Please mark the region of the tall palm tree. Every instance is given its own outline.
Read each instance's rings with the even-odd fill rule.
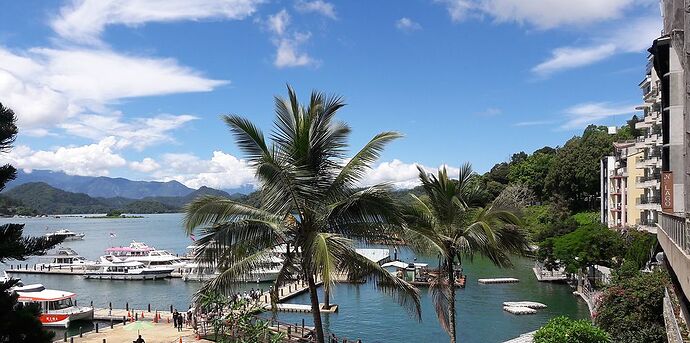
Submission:
[[[346,274],[352,278],[368,277],[382,290],[392,295],[419,319],[421,311],[418,290],[357,253],[353,244],[354,240],[368,241],[385,237],[403,224],[401,213],[390,195],[388,185],[377,185],[361,188],[360,183],[365,172],[378,157],[386,144],[401,136],[394,132],[384,132],[375,136],[351,158],[346,158],[347,139],[351,129],[345,124],[334,119],[335,113],[345,105],[341,98],[313,92],[308,106],[300,105],[293,89],[288,85],[288,99],[276,97],[275,102],[276,115],[270,143],[266,141],[262,132],[247,119],[234,115],[222,116],[255,172],[260,185],[260,206],[255,207],[224,198],[207,196],[197,199],[187,206],[184,222],[188,233],[200,227],[204,235],[196,242],[201,248],[197,260],[217,263],[221,273],[201,290],[229,291],[237,280],[252,279],[255,272],[264,266],[268,256],[280,245],[288,245],[283,265],[275,282],[273,298],[277,297],[278,288],[295,277],[307,282],[316,334],[318,343],[324,341],[317,290],[317,276],[322,280],[325,291],[329,292],[337,274]]]
[[[506,206],[509,201],[502,201],[500,196],[492,203],[484,207],[476,206],[476,200],[482,191],[473,180],[475,176],[469,164],[465,164],[460,168],[458,180],[449,178],[446,168],[440,168],[436,176],[428,174],[422,167],[418,166],[419,176],[425,194],[422,198],[412,195],[413,202],[405,212],[408,225],[404,237],[413,250],[428,254],[439,254],[439,277],[432,281],[429,288],[439,321],[444,329],[449,334],[451,343],[456,342],[455,285],[458,265],[462,264],[463,259],[471,259],[477,255],[486,257],[497,266],[504,267],[511,265],[510,254],[526,254],[529,248],[527,238],[519,227],[520,220],[513,209]]]

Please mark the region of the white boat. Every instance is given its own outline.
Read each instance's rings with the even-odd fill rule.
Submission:
[[[62,229],[54,232],[46,233],[45,236],[48,237],[64,237],[64,241],[70,241],[83,240],[83,239],[85,235],[84,233],[76,233],[66,229]]]
[[[45,263],[37,264],[37,267],[49,268],[70,268],[93,269],[97,267],[97,263],[94,261],[90,261],[85,258],[72,249],[70,248],[60,248],[55,251],[39,258],[48,262]]]
[[[180,269],[181,278],[185,281],[206,281],[214,278],[221,274],[219,272],[213,263],[188,262],[184,267]],[[266,260],[263,267],[257,269],[251,273],[251,276],[237,280],[241,282],[268,282],[276,280],[284,262],[280,257],[272,256]]]
[[[67,328],[71,322],[79,320],[93,320],[93,307],[80,307],[76,305],[76,294],[66,291],[46,289],[42,284],[31,284],[33,285],[15,287],[11,290],[17,293],[19,302],[23,304],[35,303],[39,305],[41,309],[40,320],[44,326],[59,327]]]
[[[165,250],[158,250],[143,243],[134,241],[127,247],[112,247],[105,250],[107,255],[114,256],[125,261],[132,261],[141,262],[145,267],[155,269],[167,269],[171,268],[175,271],[178,271],[186,265],[186,262]]]
[[[85,278],[92,279],[127,280],[152,280],[163,279],[169,277],[173,271],[173,268],[149,268],[144,266],[141,262],[133,261],[126,261],[114,256],[103,256],[97,265],[99,269],[85,272]]]

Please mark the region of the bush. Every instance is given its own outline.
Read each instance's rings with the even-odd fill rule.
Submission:
[[[559,316],[552,319],[535,333],[533,343],[607,343],[611,342],[610,336],[603,330],[595,326],[590,322],[586,320],[572,320],[564,316]]]
[[[645,343],[666,342],[666,337],[663,313],[663,301],[665,288],[669,281],[665,271],[657,270],[652,273],[631,272],[635,265],[631,263],[632,267],[626,268],[614,279],[614,283],[604,291],[601,302],[596,315],[596,324],[611,334],[613,342],[628,343]]]

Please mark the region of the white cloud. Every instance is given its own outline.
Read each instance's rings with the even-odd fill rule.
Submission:
[[[624,115],[629,116],[634,110],[635,104],[621,105],[617,105],[606,102],[592,102],[590,103],[584,103],[573,106],[563,111],[569,119],[559,128],[567,130],[583,128],[590,124],[595,124],[607,118],[618,115]]]
[[[198,188],[202,186],[206,186],[219,189],[227,189],[236,188],[251,184],[255,185],[254,171],[249,167],[246,161],[221,151],[214,151],[210,160],[203,160],[195,155],[189,154],[167,154],[163,156],[162,167],[158,172],[154,173],[155,177],[163,181],[175,180],[180,182],[191,188]]]
[[[623,23],[623,26],[615,30],[610,34],[606,35],[606,39],[598,39],[592,44],[579,47],[560,47],[553,50],[550,57],[543,62],[532,68],[532,72],[539,76],[546,76],[561,71],[589,65],[606,59],[616,54],[622,53],[639,52],[643,51],[647,48],[653,40],[659,36],[661,28],[661,22],[659,18],[651,17],[647,18],[641,18]]]
[[[499,22],[514,22],[522,24],[528,24],[541,29],[547,29],[560,26],[583,25],[619,18],[638,1],[634,0],[581,0],[575,1],[563,0],[439,0],[437,1],[445,5],[453,21],[460,21],[470,17],[479,17],[488,16]]]
[[[545,61],[532,68],[532,72],[540,76],[546,76],[558,71],[575,68],[591,64],[605,59],[615,54],[617,47],[613,44],[604,44],[602,45],[578,48],[570,47],[564,47],[558,48],[552,51],[552,56]]]
[[[34,48],[22,53],[14,53],[0,46],[0,94],[3,94],[3,103],[11,108],[17,113],[20,129],[46,129],[76,115],[91,112],[102,114],[109,114],[113,112],[107,106],[126,98],[189,92],[200,92],[209,91],[228,82],[219,80],[207,79],[194,70],[179,65],[175,60],[123,55],[107,50]]]
[[[289,24],[290,20],[290,16],[287,11],[284,9],[279,12],[275,14],[268,17],[267,24],[269,30],[276,34],[280,36],[284,34]]]
[[[306,52],[300,51],[301,45],[308,41],[311,36],[311,33],[295,33],[291,36],[285,36],[280,38],[275,41],[277,47],[276,56],[274,61],[274,65],[279,68],[305,66],[318,64],[318,62],[311,57]]]
[[[409,32],[419,30],[422,28],[420,24],[406,17],[403,17],[398,20],[397,20],[395,24],[396,28],[397,28],[402,31]]]
[[[296,2],[295,7],[297,10],[304,13],[309,12],[313,12],[318,13],[326,17],[333,19],[338,19],[335,10],[335,6],[331,3],[326,2],[322,0],[308,1],[300,0]]]
[[[53,150],[43,150],[35,151],[27,146],[21,145],[16,147],[8,153],[0,156],[0,160],[6,163],[10,163],[16,167],[24,170],[28,172],[34,169],[41,169],[60,170],[72,175],[104,176],[109,175],[110,169],[121,167],[126,165],[125,159],[114,151],[116,147],[117,141],[114,137],[108,137],[96,143],[88,145],[73,147],[60,147]]]
[[[98,140],[110,136],[118,138],[117,146],[122,148],[131,146],[138,150],[162,142],[170,142],[174,141],[169,134],[170,131],[177,129],[189,122],[199,118],[189,115],[174,115],[164,114],[149,118],[136,118],[126,122],[117,114],[109,116],[97,115],[92,114],[90,115],[81,115],[71,121],[65,123],[60,126],[68,133],[76,136]]]
[[[528,121],[518,122],[514,124],[513,125],[513,126],[520,127],[533,126],[537,126],[551,124],[554,122],[550,120],[536,120],[534,121]]]
[[[415,163],[406,163],[394,158],[393,161],[380,163],[368,171],[362,181],[361,186],[368,186],[381,183],[391,183],[395,188],[403,189],[412,188],[419,185],[419,172]],[[458,168],[446,166],[451,177],[457,178]],[[422,166],[428,173],[436,173],[439,169]]]
[[[137,161],[133,161],[129,163],[129,165],[130,169],[144,173],[149,173],[154,171],[160,168],[160,166],[156,161],[151,158],[146,157],[148,158],[144,158],[141,162]]]
[[[253,14],[258,6],[264,0],[111,0],[73,0],[70,4],[61,8],[60,13],[52,23],[52,28],[63,38],[82,43],[99,44],[101,34],[108,25],[124,25],[132,27],[151,22],[169,22],[189,20],[216,19],[241,20]]]

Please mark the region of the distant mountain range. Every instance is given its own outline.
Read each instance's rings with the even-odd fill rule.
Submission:
[[[83,193],[92,197],[108,198],[119,197],[131,199],[143,199],[149,197],[184,197],[196,191],[176,181],[161,182],[157,181],[134,181],[123,178],[99,177],[69,175],[63,172],[44,170],[34,170],[30,173],[19,170],[16,179],[8,183],[5,190],[9,190],[18,186],[29,183],[41,182],[64,191],[76,193]],[[236,193],[246,194],[251,193],[254,188],[250,185],[238,188],[225,190],[231,194]]]
[[[5,215],[22,214],[81,214],[104,213],[116,210],[126,213],[169,213],[182,211],[182,207],[197,197],[204,195],[214,195],[241,200],[249,197],[239,194],[232,196],[226,192],[206,187],[202,187],[182,196],[168,196],[146,197],[142,199],[134,199],[122,197],[93,197],[84,193],[69,192],[52,186],[43,182],[31,182],[14,187],[0,194],[0,213]]]

